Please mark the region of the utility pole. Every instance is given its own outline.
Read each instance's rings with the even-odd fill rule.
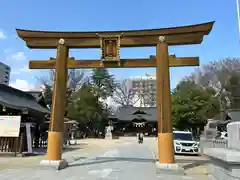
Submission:
[[[238,27],[239,39],[240,37],[240,8],[239,3],[240,5],[239,0],[236,0],[237,6],[237,15]]]

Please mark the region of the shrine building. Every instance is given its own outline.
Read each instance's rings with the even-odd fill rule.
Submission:
[[[144,135],[151,136],[156,136],[157,134],[157,120],[156,107],[141,107],[127,106],[123,106],[125,107],[120,107],[117,111],[115,115],[110,116],[109,118],[111,121],[114,128],[113,130],[113,134],[117,134],[123,136],[135,136],[137,133],[142,132],[146,134]]]

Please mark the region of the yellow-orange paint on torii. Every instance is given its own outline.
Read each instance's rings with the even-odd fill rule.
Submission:
[[[26,43],[29,48],[48,49],[57,49],[57,56],[55,61],[55,59],[44,61],[30,61],[29,66],[32,69],[55,69],[55,76],[52,109],[48,139],[47,160],[61,160],[62,138],[64,113],[65,96],[67,80],[67,68],[97,68],[108,67],[115,68],[120,67],[124,68],[145,67],[156,67],[157,91],[156,89],[157,103],[158,140],[158,154],[159,162],[165,164],[174,163],[173,139],[172,134],[171,100],[170,92],[169,67],[188,66],[192,66],[199,65],[199,59],[196,57],[190,57],[178,58],[174,56],[169,56],[168,51],[168,46],[178,45],[199,44],[202,42],[204,36],[209,34],[213,26],[214,22],[208,22],[208,23],[186,26],[158,29],[119,31],[87,32],[62,32],[40,31],[36,31],[17,29],[18,34]],[[69,48],[100,48],[101,44],[99,40],[99,36],[117,36],[121,34],[121,47],[156,47],[156,56],[149,59],[141,59],[119,60],[120,64],[116,65],[114,62],[100,64],[100,60],[78,60],[76,61],[68,56]]]

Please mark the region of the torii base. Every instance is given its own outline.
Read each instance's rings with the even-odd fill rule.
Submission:
[[[184,169],[185,168],[183,168],[177,164],[176,163],[172,164],[163,164],[158,161],[156,163],[156,173],[159,174],[163,174],[178,175],[183,175],[185,174]]]
[[[49,169],[53,169],[57,170],[66,169],[64,168],[68,167],[68,162],[66,160],[62,159],[63,160],[44,160],[40,161],[40,167]]]

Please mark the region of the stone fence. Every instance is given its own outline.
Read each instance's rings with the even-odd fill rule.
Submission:
[[[210,162],[208,170],[209,172],[209,180],[240,180],[240,122],[232,122],[227,125],[228,139],[229,140],[211,140],[201,139],[200,143],[200,147],[203,154],[208,156],[210,158]]]
[[[200,140],[200,153],[203,154],[204,149],[209,148],[227,148],[228,146],[228,141],[225,139],[210,139],[203,137],[201,137]]]

